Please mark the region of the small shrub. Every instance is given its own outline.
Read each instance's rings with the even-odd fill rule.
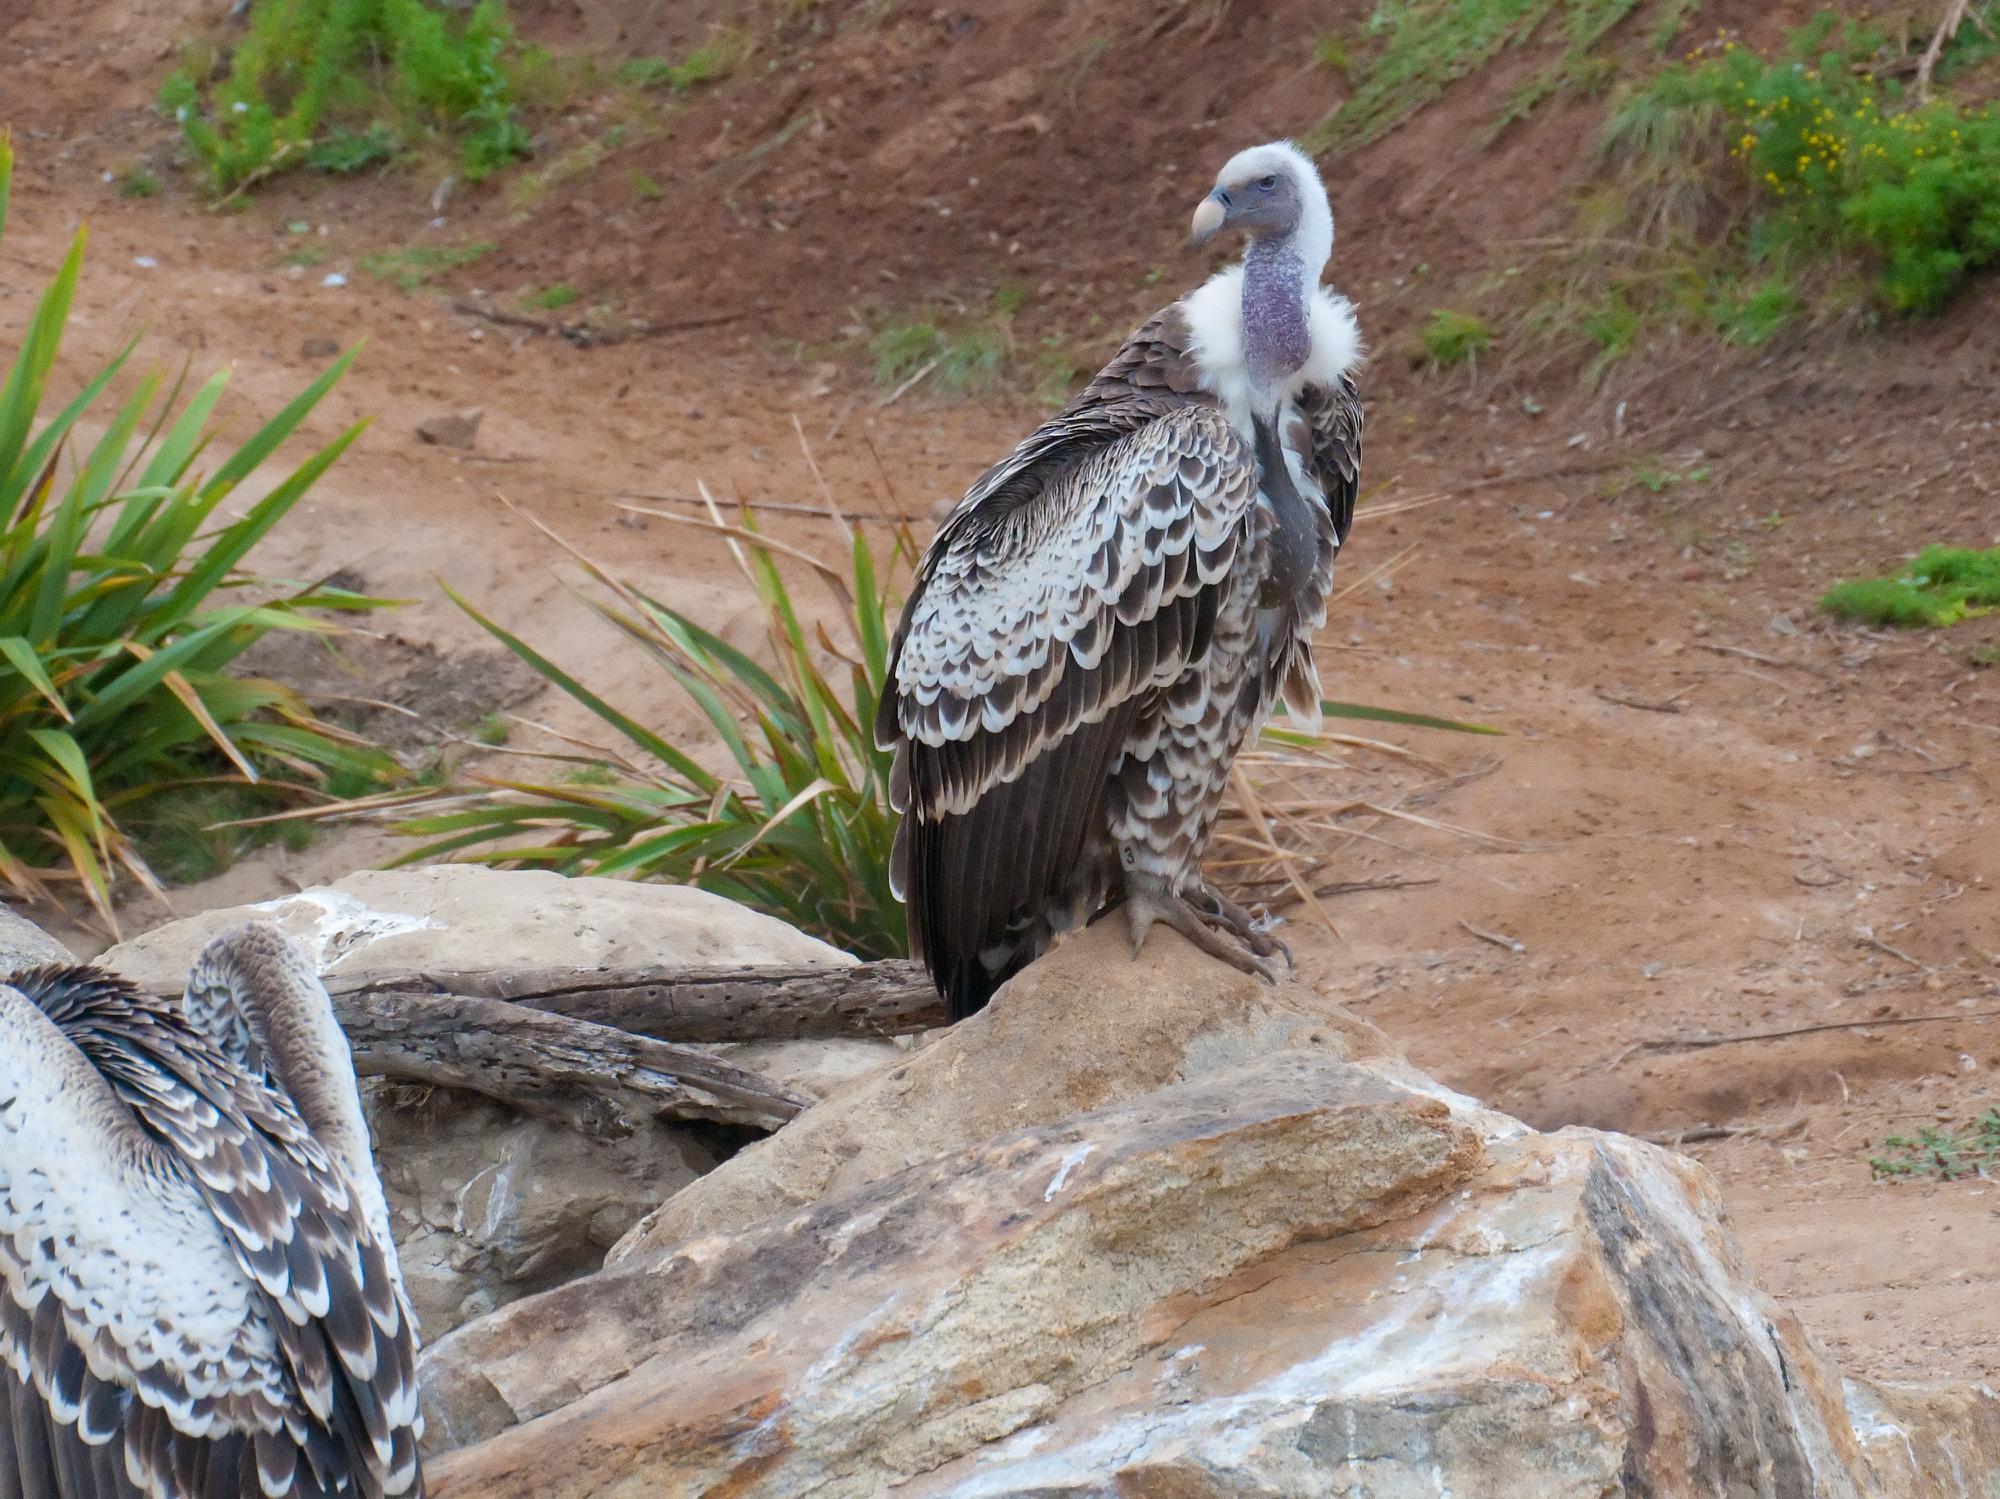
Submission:
[[[1990,669],[2000,665],[2000,645],[1985,643],[1971,647],[1968,651],[1966,659],[1969,665],[1978,670]]]
[[[1923,104],[1903,97],[1897,84],[1872,71],[1883,38],[1859,24],[1825,12],[1791,35],[1783,55],[1769,59],[1731,42],[1717,55],[1669,71],[1630,96],[1613,118],[1607,139],[1612,151],[1629,156],[1657,153],[1656,139],[1671,135],[1684,156],[1738,162],[1759,202],[1746,244],[1761,258],[1819,262],[1830,249],[1845,248],[1870,262],[1877,294],[1896,311],[1923,312],[1940,307],[1970,271],[2000,260],[2000,115],[1940,97]]]
[[[239,565],[360,433],[352,426],[253,502],[232,501],[239,487],[306,419],[351,363],[347,354],[232,453],[212,448],[211,420],[228,378],[218,373],[186,398],[158,372],[145,376],[121,407],[103,414],[97,403],[133,352],[130,343],[36,432],[35,423],[79,279],[85,238],[81,232],[43,295],[0,386],[0,878],[28,898],[47,898],[61,882],[77,886],[113,930],[112,893],[121,874],[159,888],[135,833],[216,787],[282,805],[309,796],[335,776],[350,790],[386,774],[393,763],[316,719],[297,695],[276,682],[229,675],[231,664],[271,630],[329,630],[304,610],[375,608],[380,600],[246,577]],[[4,226],[13,157],[0,135],[0,226]],[[102,431],[87,449],[78,434],[86,423]]]
[[[616,76],[620,84],[641,90],[665,87],[676,93],[686,93],[704,85],[720,81],[734,71],[749,51],[748,39],[739,33],[724,30],[717,33],[678,63],[662,57],[648,56],[632,58],[621,65]]]
[[[1420,336],[1426,358],[1435,368],[1446,368],[1475,361],[1487,353],[1492,343],[1492,331],[1489,325],[1473,315],[1445,308],[1436,308]]]
[[[247,30],[219,75],[205,57],[193,56],[163,84],[159,101],[180,123],[185,141],[217,189],[231,190],[270,173],[302,165],[343,173],[361,170],[438,134],[456,140],[464,175],[476,181],[528,152],[529,135],[517,117],[519,76],[538,56],[517,42],[500,0],[481,0],[467,11],[422,0],[257,0]]]
[[[1882,1141],[1882,1153],[1869,1158],[1872,1174],[1878,1179],[1901,1180],[1926,1177],[1947,1181],[1969,1176],[1985,1177],[2000,1155],[2000,1109],[1990,1109],[1964,1128],[1921,1127],[1915,1136],[1890,1135]]]
[[[132,166],[117,174],[116,185],[120,196],[129,199],[142,199],[157,196],[161,187],[158,177],[149,170],[141,166]]]
[[[1967,617],[2000,607],[2000,548],[1982,551],[1933,545],[1922,550],[1902,576],[1841,582],[1821,599],[1821,607],[1838,617],[1880,626],[1890,625],[1903,628],[1942,628]]]
[[[1016,350],[1011,323],[1025,296],[1019,288],[1008,287],[996,292],[991,309],[983,316],[947,321],[935,312],[913,320],[889,324],[874,334],[869,345],[876,381],[894,386],[932,365],[936,386],[956,394],[987,392],[1001,383]]]

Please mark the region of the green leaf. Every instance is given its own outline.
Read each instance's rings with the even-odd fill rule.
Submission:
[[[1421,713],[1328,700],[1321,703],[1321,711],[1326,717],[1353,720],[1385,723],[1482,735],[1502,735],[1505,731],[1494,727],[1463,722]]]

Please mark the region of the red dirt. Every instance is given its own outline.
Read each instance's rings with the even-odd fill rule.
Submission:
[[[2000,617],[1894,638],[1826,625],[1813,602],[1833,578],[1881,570],[1930,539],[2000,545],[1992,282],[1927,325],[1823,334],[1750,357],[1669,348],[1625,361],[1598,397],[1523,370],[1422,378],[1403,355],[1422,316],[1527,236],[1557,229],[1600,106],[1555,106],[1482,153],[1467,146],[1496,112],[1513,58],[1329,173],[1342,230],[1335,271],[1382,352],[1369,375],[1368,480],[1378,502],[1440,495],[1426,507],[1361,521],[1324,645],[1330,692],[1500,723],[1505,740],[1383,733],[1468,775],[1458,782],[1359,750],[1343,798],[1425,790],[1421,812],[1486,841],[1393,821],[1343,824],[1340,877],[1436,880],[1335,902],[1346,945],[1296,921],[1300,965],[1406,1043],[1419,1065],[1539,1125],[1596,1124],[1674,1138],[1717,1173],[1760,1274],[1857,1372],[1991,1378],[2000,1336],[1990,1183],[1873,1183],[1866,1162],[1881,1137],[1991,1108],[2000,1053],[2000,838],[1994,827],[2000,674],[1968,665],[1969,648],[2000,641]],[[813,498],[790,419],[799,418],[833,489],[851,508],[919,511],[956,493],[1035,417],[1022,401],[877,403],[839,339],[856,314],[1028,287],[1021,328],[1099,355],[1137,314],[1200,276],[1176,245],[1207,173],[1235,145],[1313,124],[1339,97],[1309,58],[1313,35],[1365,5],[1009,1],[976,8],[813,6],[824,40],[745,5],[516,6],[548,42],[681,56],[712,19],[756,30],[753,66],[518,214],[498,184],[461,194],[432,229],[431,178],[275,185],[237,216],[207,214],[183,184],[156,202],[123,202],[99,175],[164,149],[147,101],[190,0],[104,1],[65,18],[0,21],[0,125],[12,122],[23,165],[1,263],[0,330],[13,331],[76,218],[91,220],[94,247],[64,372],[73,379],[143,317],[153,357],[237,363],[239,423],[308,379],[305,338],[370,336],[370,350],[314,429],[375,413],[379,422],[263,561],[301,574],[351,566],[375,589],[421,600],[386,627],[453,656],[482,641],[431,585],[437,572],[660,723],[685,726],[687,710],[582,616],[534,529],[489,498],[494,489],[627,573],[740,632],[749,617],[722,554],[689,531],[615,510],[629,491]],[[636,317],[746,313],[727,329],[587,349],[490,326],[355,274],[359,253],[427,238],[501,242],[457,284],[507,291],[564,280]],[[380,837],[252,863],[176,899],[183,908],[261,894],[380,855]],[[474,404],[488,417],[470,457],[418,445],[418,418]],[[292,275],[290,219],[326,225],[326,263]],[[607,94],[551,125],[550,156],[585,137],[612,107]],[[1736,4],[1703,11],[1772,34],[1809,8]],[[1655,493],[1626,481],[1640,463],[1708,476]],[[742,155],[815,109],[822,121],[747,164]],[[632,192],[635,170],[668,190],[656,203]]]

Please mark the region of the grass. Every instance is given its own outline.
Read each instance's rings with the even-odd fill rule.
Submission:
[[[127,199],[145,199],[157,196],[161,190],[160,180],[154,173],[142,166],[131,166],[118,173],[114,181],[120,196]]]
[[[1389,133],[1443,94],[1451,84],[1479,70],[1505,50],[1537,36],[1552,18],[1559,18],[1563,53],[1514,92],[1494,129],[1503,128],[1567,86],[1600,82],[1609,72],[1609,61],[1594,54],[1611,32],[1637,8],[1641,0],[1380,0],[1362,29],[1361,46],[1373,45],[1373,54],[1347,99],[1300,142],[1315,155],[1355,150]],[[1352,49],[1333,34],[1323,34],[1314,45],[1321,64],[1350,75],[1356,72]]]
[[[565,283],[557,283],[522,296],[521,303],[524,309],[534,311],[555,311],[568,306],[580,299],[581,293],[572,285]]]
[[[725,29],[718,31],[707,41],[692,50],[679,62],[656,56],[644,56],[628,59],[618,68],[617,81],[624,86],[645,90],[664,87],[677,94],[684,94],[725,79],[747,58],[751,50],[750,39],[741,32]]]
[[[1441,369],[1475,362],[1489,351],[1493,341],[1493,331],[1489,325],[1474,315],[1440,307],[1433,310],[1429,321],[1421,331],[1420,338],[1425,357],[1432,366]]]
[[[1009,376],[1018,352],[1012,324],[1025,296],[1019,288],[1009,286],[996,292],[985,312],[953,316],[937,311],[882,326],[868,342],[876,382],[893,387],[918,377],[930,380],[935,387],[956,395],[981,393],[995,389]],[[1059,374],[1065,388],[1075,365],[1059,344],[1045,342],[1037,352],[1033,374],[1037,392],[1045,394],[1054,389]]]
[[[455,246],[418,246],[372,252],[362,255],[357,262],[359,270],[372,277],[388,282],[406,292],[418,290],[437,274],[471,265],[492,252],[497,247],[491,241],[475,241]],[[315,253],[315,247],[308,247],[298,254]],[[317,256],[313,261],[296,263],[319,263]]]
[[[1820,600],[1821,608],[1837,617],[1881,627],[1940,628],[2000,607],[2000,547],[1984,551],[1931,545],[1922,550],[1902,575],[1842,582]]]
[[[1948,1181],[1970,1176],[1987,1177],[1989,1168],[2000,1158],[2000,1109],[1989,1109],[1966,1127],[1921,1127],[1914,1136],[1891,1135],[1882,1141],[1881,1153],[1870,1157],[1869,1166],[1877,1179],[1902,1180],[1925,1178]]]
[[[530,151],[529,132],[518,116],[524,85],[546,58],[518,42],[501,0],[480,0],[469,8],[421,0],[256,0],[241,36],[225,54],[213,44],[194,44],[160,91],[160,104],[179,122],[185,143],[215,190],[231,193],[283,170],[305,166],[336,173],[357,172],[439,139],[451,142],[464,176],[477,181]]]
[[[901,908],[888,889],[887,864],[897,818],[888,803],[889,756],[874,746],[872,720],[887,669],[890,601],[885,574],[914,556],[907,533],[895,532],[888,555],[879,560],[860,531],[853,532],[844,566],[809,559],[808,569],[836,606],[839,639],[809,628],[778,564],[802,555],[762,538],[748,512],[736,526],[712,521],[765,608],[766,665],[571,550],[602,591],[588,606],[625,635],[701,713],[711,737],[710,752],[675,744],[595,694],[553,661],[455,593],[452,598],[499,641],[594,717],[615,742],[511,753],[552,767],[549,776],[480,777],[441,793],[441,811],[406,822],[401,831],[426,841],[398,862],[417,863],[458,855],[497,866],[689,883],[767,912],[863,956],[899,956],[907,947]]]
[[[336,589],[305,587],[246,576],[239,566],[361,432],[350,426],[255,500],[236,499],[238,489],[307,419],[350,365],[351,351],[232,451],[217,445],[213,418],[227,386],[226,371],[191,390],[158,370],[143,376],[115,410],[100,402],[134,352],[130,343],[36,428],[80,277],[86,237],[81,230],[37,305],[0,387],[0,879],[28,899],[48,899],[63,885],[80,891],[114,932],[113,889],[123,876],[161,888],[132,829],[155,823],[213,787],[285,805],[320,796],[336,778],[349,790],[387,774],[393,763],[315,718],[297,695],[276,682],[233,676],[231,663],[271,630],[328,630],[306,610],[372,608],[381,602]],[[0,228],[4,228],[12,168],[11,148],[0,135]],[[78,433],[85,424],[102,430],[87,447]]]

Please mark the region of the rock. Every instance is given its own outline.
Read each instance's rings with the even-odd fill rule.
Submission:
[[[417,424],[415,431],[420,440],[431,445],[461,449],[473,448],[483,415],[483,409],[473,408],[454,413],[442,413],[426,418]]]
[[[649,1209],[715,1165],[714,1155],[683,1130],[656,1123],[619,1142],[595,1142],[562,1127],[519,1116],[502,1105],[457,1090],[374,1084],[364,1090],[378,1163],[392,1215],[403,1270],[425,1339],[434,1340],[470,1318],[598,1269],[606,1250]]]
[[[792,1089],[822,1099],[856,1079],[908,1056],[908,1049],[894,1041],[856,1037],[699,1044],[698,1049]]]
[[[360,978],[413,969],[491,973],[526,968],[684,964],[688,966],[852,964],[855,959],[776,920],[704,892],[683,887],[525,871],[497,871],[474,865],[440,865],[416,869],[358,872],[323,887],[255,905],[214,910],[178,920],[109,949],[98,961],[147,988],[179,988],[199,948],[217,932],[249,920],[271,920],[306,944],[324,976]]]
[[[301,356],[308,359],[330,358],[338,354],[341,347],[336,340],[322,335],[308,337],[302,340],[299,351]]]
[[[1985,1494],[2000,1477],[2000,1401],[1989,1391],[1844,1383],[1800,1324],[1750,1285],[1705,1171],[1654,1146],[1589,1129],[1539,1135],[1423,1079],[1375,1031],[1302,988],[1243,981],[1161,932],[1134,965],[1116,941],[1086,933],[1001,991],[988,1011],[888,1069],[868,1074],[680,1194],[601,1271],[466,1324],[422,1358],[434,1499],[623,1499],[691,1493],[1205,1499],[1251,1496],[1708,1499],[1715,1494],[1852,1499]]]
[[[74,963],[76,959],[64,945],[48,935],[32,922],[0,905],[0,976],[45,963]]]
[[[1135,962],[1121,930],[1106,922],[1070,940],[1007,985],[1007,1003],[991,1005],[899,1064],[857,1081],[664,1205],[612,1251],[611,1263],[662,1250],[693,1235],[736,1231],[772,1213],[787,1211],[876,1180],[924,1159],[1025,1126],[1045,1124],[1292,1046],[1316,1046],[1346,1058],[1391,1058],[1395,1049],[1380,1033],[1295,983],[1278,985],[1228,972],[1164,929]]]
[[[1404,1090],[1325,1054],[1294,1052],[1163,1089],[1139,1100],[944,1154],[834,1202],[730,1236],[696,1240],[671,1257],[603,1272],[464,1327],[429,1350],[419,1373],[434,1440],[443,1447],[514,1429],[438,1472],[434,1494],[531,1495],[689,1492],[761,1470],[762,1493],[796,1493],[846,1472],[868,1494],[1029,1423],[1143,1356],[1174,1328],[1178,1299],[1302,1241],[1381,1222],[1437,1197],[1472,1171],[1482,1154],[1477,1134],[1439,1100]]]

